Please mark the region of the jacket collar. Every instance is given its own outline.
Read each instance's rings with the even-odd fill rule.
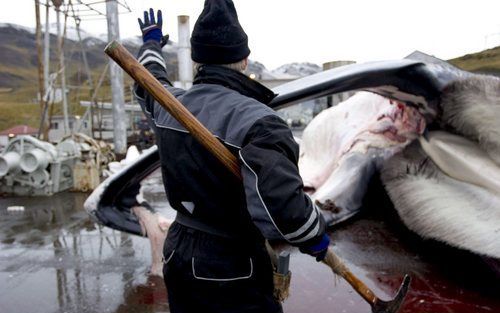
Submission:
[[[193,84],[215,84],[223,86],[236,91],[245,96],[253,98],[266,105],[270,103],[277,95],[269,89],[256,81],[239,72],[220,65],[203,65],[199,67],[197,75],[195,76]]]

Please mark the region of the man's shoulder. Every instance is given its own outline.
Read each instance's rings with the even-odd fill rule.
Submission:
[[[228,117],[232,115],[236,119],[240,114],[247,118],[251,117],[254,119],[270,115],[277,116],[277,113],[266,105],[253,98],[244,95],[239,92],[223,86],[214,84],[198,84],[193,87],[183,95],[184,100],[195,103],[200,106],[203,106],[213,112],[219,111],[222,115]]]
[[[248,131],[260,120],[270,117],[279,118],[276,112],[264,104],[255,99],[245,96],[234,90],[219,85],[211,84],[199,84],[194,86],[178,99],[187,105],[189,110],[208,128],[216,135],[226,141],[240,147]]]

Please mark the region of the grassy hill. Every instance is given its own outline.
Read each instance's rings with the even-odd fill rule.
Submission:
[[[25,124],[38,128],[41,110],[36,99],[38,91],[37,70],[38,72],[35,39],[35,35],[27,30],[9,25],[0,27],[0,131],[18,124]],[[79,105],[79,100],[90,100],[90,87],[87,83],[82,58],[80,43],[66,38],[64,47],[65,51],[67,85],[70,89],[69,96],[69,111],[73,114],[82,114],[84,110]],[[491,74],[500,76],[500,46],[480,52],[466,55],[449,61],[453,65],[468,71]],[[105,43],[95,38],[87,38],[83,42],[91,70],[94,83],[96,83],[108,60],[103,51]],[[177,57],[175,53],[165,53],[170,81],[175,81],[177,73]],[[56,36],[51,35],[50,72],[58,71],[57,46],[57,40]],[[107,101],[111,99],[109,79],[105,79],[103,85],[100,90],[98,100]],[[125,74],[125,82],[126,98],[130,98],[129,86],[133,83],[131,79]],[[54,104],[52,115],[62,115],[62,104]],[[139,47],[131,43],[125,43],[126,48],[135,55]]]
[[[0,32],[0,131],[18,124],[25,124],[38,128],[41,111],[37,100],[38,88],[38,70],[35,40],[35,35],[25,29],[9,26],[2,26]],[[68,97],[70,114],[83,114],[84,110],[79,104],[79,100],[90,100],[91,96],[90,87],[87,82],[87,77],[85,72],[80,43],[72,40],[66,39],[64,44],[67,85],[70,91]],[[94,38],[88,38],[83,41],[94,84],[97,82],[109,59],[103,52],[106,43]],[[50,43],[51,50],[50,61],[50,73],[58,71],[57,42],[57,37],[51,34]],[[174,81],[177,70],[177,57],[175,53],[164,53],[167,60],[168,72],[172,74],[170,78]],[[100,101],[107,101],[111,99],[109,78],[106,78],[98,93]],[[129,86],[134,82],[125,74],[126,101],[130,98]],[[53,105],[52,115],[62,115],[62,103]],[[139,46],[129,43],[124,43],[125,47],[133,54],[137,53]]]
[[[486,50],[476,53],[468,54],[461,57],[449,60],[448,62],[462,69],[473,72],[493,75],[500,76],[500,46],[494,48]]]

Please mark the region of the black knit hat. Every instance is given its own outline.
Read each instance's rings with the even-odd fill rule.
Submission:
[[[250,50],[248,46],[248,37],[239,23],[238,18],[233,2],[230,0],[205,0],[204,9],[196,21],[191,38],[191,56],[193,61],[203,64],[228,64],[237,62],[243,60],[250,54]]]

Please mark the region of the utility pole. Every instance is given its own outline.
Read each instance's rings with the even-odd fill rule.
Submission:
[[[93,82],[92,76],[88,62],[85,50],[81,36],[80,27],[81,20],[79,17],[75,17],[75,21],[78,38],[81,50],[83,60],[88,82],[90,89],[89,96],[93,97],[95,89]],[[92,106],[93,106],[92,101],[88,109],[89,113],[85,112],[85,117],[89,118],[90,135],[93,139],[93,117]],[[83,118],[79,128],[77,131],[81,128],[81,124],[83,124],[86,118]],[[72,14],[75,15],[74,9]]]
[[[123,73],[121,69],[114,61],[110,59],[109,64],[109,68],[112,96],[113,117],[114,139],[114,145],[115,153],[123,155],[126,153],[127,145],[127,118],[125,110],[125,105],[123,81]],[[108,30],[108,41],[110,42],[114,40],[120,41],[119,29],[118,4],[116,0],[106,0],[106,11]]]
[[[63,44],[63,40],[61,32],[60,19],[60,7],[64,0],[52,0],[55,7],[56,13],[56,17],[58,40],[58,45],[60,72],[61,81],[62,97],[63,106],[64,126],[65,135],[68,135],[71,131],[69,126],[68,113],[68,106],[66,94],[65,66]]]
[[[49,79],[50,55],[49,56],[50,38],[49,13],[50,11],[50,0],[46,0],[45,21],[44,44],[44,63],[43,72],[44,88],[45,92],[42,96],[41,94],[43,106],[41,115],[41,119],[39,129],[39,137],[49,141],[49,132],[50,124],[47,118],[47,114],[51,100],[50,94],[51,94]]]
[[[44,114],[43,115],[45,105],[44,100],[45,89],[44,74],[44,68],[42,52],[41,24],[40,19],[40,5],[39,0],[35,0],[36,29],[36,46],[37,52],[38,74],[39,100],[41,120]],[[42,125],[42,130],[44,127],[44,121],[42,120],[40,125]],[[44,132],[39,132],[39,138],[43,133]]]
[[[191,57],[190,36],[189,16],[184,15],[180,15],[178,18],[178,39],[179,41],[178,58],[179,80],[181,84],[181,88],[186,89],[190,88],[192,86],[193,76],[193,65]]]
[[[49,25],[50,0],[46,1],[45,24],[44,43],[44,74],[45,90],[48,90],[49,86],[49,82],[50,60],[50,23]],[[48,99],[45,100],[49,101]]]
[[[82,39],[80,29],[81,19],[77,17],[78,18],[75,18],[76,29],[82,55],[83,62],[84,64],[84,68],[86,73],[89,86],[91,89],[90,93],[92,96],[94,86],[90,69],[88,61]]]

